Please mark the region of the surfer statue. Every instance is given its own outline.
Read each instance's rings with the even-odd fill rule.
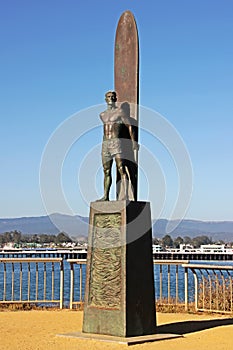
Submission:
[[[125,127],[127,128],[131,141],[132,149],[137,151],[139,147],[135,136],[134,129],[126,110],[122,104],[119,108],[116,104],[117,100],[116,91],[108,91],[105,95],[105,100],[107,104],[107,109],[100,114],[100,118],[103,123],[103,132],[102,155],[102,162],[104,174],[104,196],[98,201],[109,201],[109,194],[112,181],[112,169],[113,159],[115,159],[116,166],[119,173],[120,174],[121,188],[120,194],[118,198],[120,200],[128,200],[128,194],[129,176],[126,170],[125,161],[125,154],[124,150],[125,144],[122,137],[122,132]]]

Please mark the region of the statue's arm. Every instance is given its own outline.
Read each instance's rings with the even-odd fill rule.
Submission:
[[[128,129],[130,137],[132,141],[132,146],[134,150],[138,150],[139,148],[138,141],[137,143],[136,137],[133,126],[132,125],[129,119],[126,114],[122,111],[122,120]]]

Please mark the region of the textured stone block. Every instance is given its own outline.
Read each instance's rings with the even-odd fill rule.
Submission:
[[[156,329],[156,322],[152,246],[151,221],[150,206],[149,202],[119,201],[112,201],[108,202],[92,202],[90,210],[90,227],[89,231],[85,297],[83,331],[87,333],[104,334],[125,337],[153,334]]]

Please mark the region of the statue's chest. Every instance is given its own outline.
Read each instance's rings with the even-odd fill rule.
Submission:
[[[102,114],[101,118],[102,117],[103,122],[107,124],[108,123],[120,123],[121,121],[121,119],[118,112],[116,111],[106,111]]]

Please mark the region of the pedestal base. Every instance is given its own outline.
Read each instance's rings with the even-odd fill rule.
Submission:
[[[152,246],[151,221],[150,206],[149,202],[119,201],[112,201],[108,202],[92,202],[90,210],[90,227],[88,241],[88,247],[86,281],[83,328],[83,332],[116,336],[121,337],[130,337],[153,334],[156,332],[156,322]]]
[[[140,343],[159,341],[163,340],[167,340],[176,338],[183,337],[182,335],[172,334],[155,334],[142,336],[128,337],[120,337],[104,335],[95,334],[91,334],[80,332],[72,332],[74,333],[60,334],[58,335],[70,338],[69,337],[73,338],[98,341],[115,343],[129,345],[142,344]]]

